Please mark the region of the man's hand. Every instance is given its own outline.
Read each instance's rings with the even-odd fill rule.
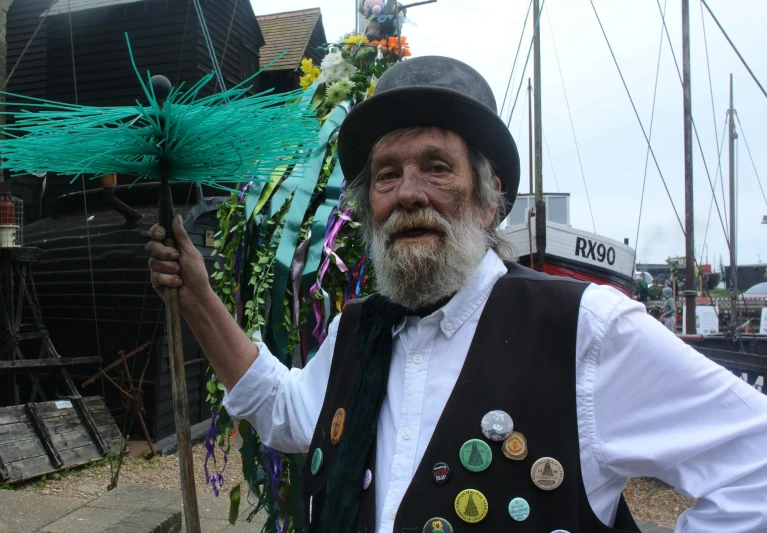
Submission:
[[[150,241],[145,248],[150,257],[149,264],[152,286],[159,295],[164,296],[165,287],[176,287],[179,291],[179,303],[183,315],[222,383],[231,390],[259,355],[258,349],[244,333],[212,290],[202,256],[192,243],[183,226],[181,219],[178,215],[173,221],[173,234],[178,248],[165,246],[165,231],[158,225],[152,226],[149,231]]]
[[[173,220],[173,236],[176,242],[177,248],[166,246],[164,242],[166,235],[165,230],[158,224],[151,227],[149,231],[150,241],[145,248],[150,257],[148,263],[151,273],[151,282],[154,289],[160,296],[164,296],[165,287],[177,287],[179,291],[179,301],[182,313],[199,306],[210,300],[213,295],[203,258],[191,241],[183,226],[181,218],[178,214]]]

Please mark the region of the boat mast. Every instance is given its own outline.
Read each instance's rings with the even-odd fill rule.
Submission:
[[[737,329],[741,323],[740,310],[738,304],[737,248],[737,229],[736,225],[737,201],[737,193],[735,179],[734,143],[737,136],[735,132],[733,82],[732,74],[730,74],[730,105],[728,110],[729,140],[729,179],[730,201],[730,265],[731,295],[731,315],[733,323]]]
[[[685,212],[686,256],[685,263],[685,289],[684,293],[686,309],[686,319],[683,332],[690,334],[696,334],[695,298],[697,294],[695,279],[693,184],[692,118],[691,99],[689,9],[689,0],[682,0],[682,29],[683,51],[684,137],[684,158]]]
[[[532,83],[530,78],[528,78],[528,104],[529,126],[528,130],[529,154],[529,194],[534,194],[534,186],[533,182],[534,178],[533,149],[533,126],[532,103]]]
[[[537,270],[543,271],[545,260],[546,236],[546,212],[542,194],[542,131],[541,108],[541,77],[540,54],[540,21],[539,0],[533,0],[534,42],[534,111],[535,125],[534,140],[535,188],[535,203],[537,263]]]

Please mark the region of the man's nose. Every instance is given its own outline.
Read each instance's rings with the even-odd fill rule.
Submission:
[[[397,203],[399,207],[408,210],[423,208],[429,206],[429,200],[425,190],[426,183],[419,169],[412,167],[404,169],[403,173],[397,188]]]

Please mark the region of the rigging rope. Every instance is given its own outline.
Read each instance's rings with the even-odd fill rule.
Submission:
[[[73,38],[73,34],[71,14],[71,4],[70,0],[67,0],[68,6],[68,15],[70,44],[73,75],[74,88],[75,104],[78,105],[78,93],[77,86],[76,69],[74,49]]]
[[[524,32],[531,9],[532,3],[533,0],[530,0],[520,35],[520,37],[511,72],[507,86],[505,90],[504,97],[499,116],[503,117],[503,111],[504,111],[509,90],[510,87],[513,82],[514,75],[521,46],[522,40],[523,40]]]
[[[715,103],[714,99],[709,56],[707,41],[707,35],[703,10],[701,8],[701,17],[704,45],[706,57],[707,71],[712,111],[712,115],[715,133],[715,142],[719,137],[716,119]],[[722,210],[724,215],[724,219],[727,220],[727,213],[724,188],[724,182],[723,178],[720,182],[722,195]],[[722,175],[721,160],[722,151],[720,146],[718,150],[718,154],[717,175],[715,175],[715,184],[718,176]],[[712,206],[710,206],[711,211]]]
[[[222,66],[224,64],[228,48],[228,45],[230,37],[234,19],[237,11],[239,0],[235,0],[231,18],[230,19],[229,27],[227,33],[225,41],[224,49],[222,55],[221,62]]]
[[[44,13],[41,19],[30,38],[27,42],[19,57],[18,57],[0,89],[0,91],[4,91],[8,85],[16,70],[23,57],[47,18],[48,15],[54,4],[58,0],[51,0],[47,10]]]
[[[644,168],[642,188],[636,234],[634,244],[633,264],[636,264],[637,253],[639,246],[639,237],[641,225],[643,206],[649,162],[650,152],[648,143]],[[651,115],[648,138],[651,142],[654,123],[654,114],[655,110],[660,66],[662,54],[664,35],[662,26],[661,30],[659,48],[654,87]],[[664,0],[663,13],[665,13],[667,5],[667,0]]]
[[[507,123],[507,128],[510,123],[513,113],[517,103],[518,98],[524,79],[524,74],[526,71],[532,49],[534,44],[535,36],[539,30],[539,25],[540,21],[545,5],[545,0],[542,1],[541,7],[539,11],[538,18],[535,23],[534,28],[533,34],[525,63],[520,80],[518,88]],[[538,91],[541,89],[537,87],[534,89]]]
[[[175,86],[178,86],[180,79],[182,65],[183,55],[185,47],[187,31],[191,8],[192,0],[188,0],[187,9],[184,26],[181,48],[179,56]]]
[[[212,66],[217,78],[221,92],[226,92],[225,81],[219,65],[217,59],[213,45],[199,0],[193,0],[204,39],[210,58]]]
[[[552,26],[550,21],[550,17],[547,17],[548,24],[552,40],[553,47],[565,98],[570,123],[573,136],[583,182],[592,223],[594,233],[597,233],[588,189],[576,134],[568,97],[559,59]]]
[[[739,114],[735,113],[735,117],[737,120],[741,131],[740,132],[743,137],[746,148],[755,173],[755,175],[766,206],[767,204],[767,196],[766,196],[760,179],[758,175],[757,169],[752,156],[747,140],[746,136],[739,118]]]
[[[551,157],[547,140],[545,133],[545,130],[542,130],[542,135],[543,139],[550,165],[552,173],[555,183],[557,193],[559,193],[560,189],[554,168],[553,161]]]
[[[626,92],[628,96],[634,112],[646,141],[656,167],[658,171],[678,222],[683,234],[685,234],[685,229],[675,205],[667,184],[659,165],[658,161],[651,144],[629,90],[610,43],[595,7],[593,0],[590,0],[590,2],[605,40],[617,69]]]
[[[767,92],[756,77],[755,75],[726,32],[715,16],[705,0],[701,0],[701,2],[705,7],[723,34],[745,67],[764,95],[767,97]]]
[[[716,196],[715,187],[711,179],[708,167],[707,162],[694,118],[691,112],[691,121],[694,133],[709,184],[720,221],[724,235],[729,247],[729,237]],[[663,12],[661,10],[661,16],[665,33],[668,40],[670,49],[681,85],[683,86],[683,80],[680,68],[673,48]],[[656,3],[660,9],[659,0],[656,0]]]
[[[713,208],[715,197],[714,199],[713,195],[710,201],[709,210],[707,218],[706,230],[704,231],[703,247],[705,247],[707,239],[707,235],[710,223],[711,215]],[[725,125],[724,125],[720,143],[718,143],[718,148],[720,155],[723,148],[724,137],[727,130],[727,118],[725,118]],[[721,183],[723,188],[724,179],[722,173],[718,172],[715,177],[715,181],[714,186],[715,188],[716,182],[721,175],[722,178]],[[703,259],[703,248],[701,248],[701,263]],[[721,164],[720,166],[720,170],[721,172]],[[723,198],[724,196],[724,190],[723,192]]]

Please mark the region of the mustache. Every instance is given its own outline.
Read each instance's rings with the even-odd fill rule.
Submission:
[[[394,236],[406,231],[413,229],[425,229],[434,230],[446,234],[450,229],[450,222],[433,208],[427,208],[416,211],[395,211],[381,227],[381,231],[387,242],[391,242]]]

